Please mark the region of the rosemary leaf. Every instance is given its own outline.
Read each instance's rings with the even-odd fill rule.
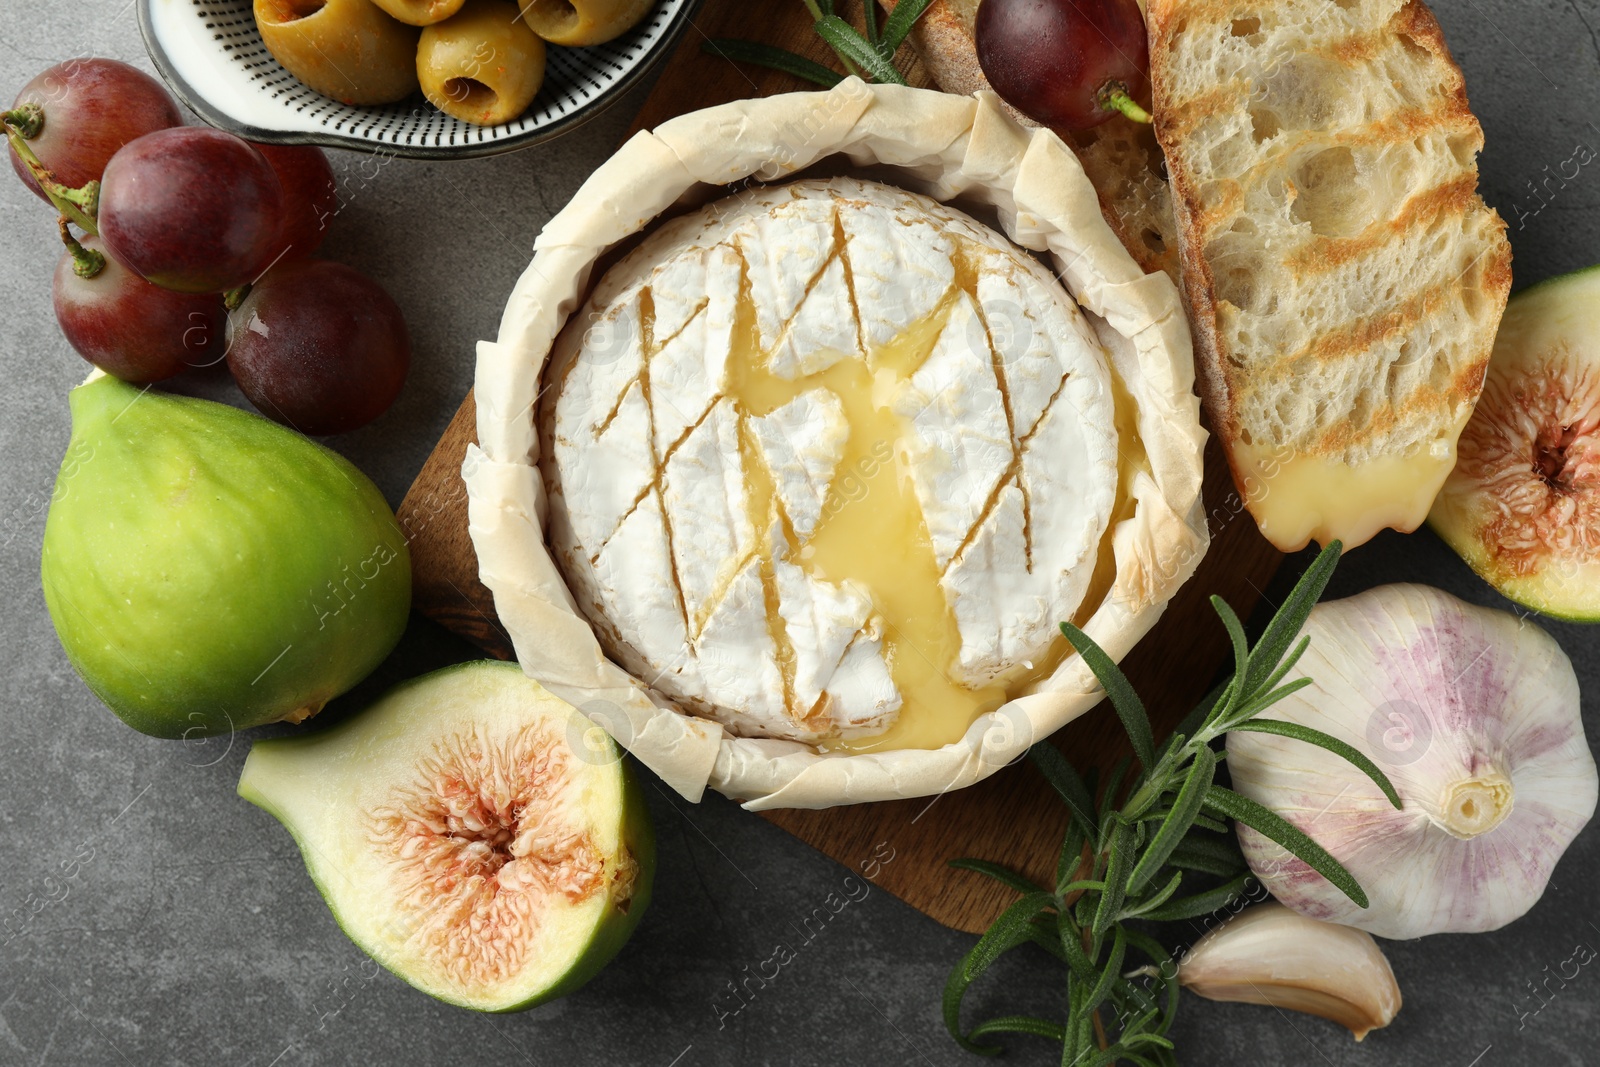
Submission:
[[[1081,982],[1093,982],[1096,978],[1096,969],[1083,944],[1082,930],[1073,920],[1070,914],[1064,911],[1057,914],[1057,923],[1058,941],[1071,975]]]
[[[1108,848],[1108,861],[1104,880],[1105,888],[1101,893],[1091,930],[1095,946],[1111,927],[1120,911],[1127,888],[1128,873],[1132,865],[1134,848],[1131,828],[1113,814],[1115,822]]]
[[[1137,1054],[1131,1053],[1122,1043],[1117,1043],[1097,1052],[1089,1059],[1082,1063],[1075,1062],[1073,1067],[1110,1067],[1121,1061],[1127,1061],[1141,1067],[1148,1067]]]
[[[1123,1050],[1127,1050],[1133,1045],[1133,1041],[1139,1034],[1153,1032],[1148,1029],[1150,1023],[1159,1015],[1159,1011],[1152,1011],[1132,1022],[1124,1025],[1118,1041],[1114,1047]]]
[[[1312,679],[1302,676],[1253,699],[1231,715],[1230,719],[1223,727],[1223,731],[1237,729],[1241,724],[1251,719],[1270,706],[1313,683]]]
[[[1156,969],[1158,982],[1164,992],[1166,1001],[1158,1018],[1156,1032],[1165,1034],[1175,1020],[1178,1008],[1180,987],[1176,980],[1177,968],[1170,953],[1166,950],[1151,936],[1130,928],[1127,932],[1127,939],[1130,946],[1145,955]]]
[[[1084,1013],[1092,1013],[1107,999],[1114,983],[1121,980],[1121,972],[1127,946],[1125,929],[1119,925],[1114,929],[1108,961],[1102,966],[1100,975],[1086,996],[1085,1001],[1081,1009]]]
[[[979,946],[975,946],[952,971],[947,979],[942,998],[942,1014],[947,1030],[955,1041],[965,1050],[982,1055],[995,1055],[1001,1051],[1000,1046],[980,1044],[969,1039],[960,1027],[960,1009],[967,989],[982,970],[973,973],[970,966]],[[993,952],[990,961],[1002,953],[1033,938],[1025,923],[1021,929],[1012,928],[1001,938],[991,943],[990,948]],[[992,927],[989,934],[996,933]],[[998,944],[1009,939],[1009,943]],[[987,933],[984,940],[990,939]]]
[[[1278,844],[1319,873],[1360,907],[1369,907],[1368,898],[1357,882],[1340,863],[1308,836],[1280,816],[1258,803],[1219,785],[1213,784],[1205,797],[1205,805],[1217,813],[1249,826]]]
[[[1069,979],[1068,992],[1068,1021],[1064,1028],[1065,1032],[1063,1045],[1062,1060],[1063,1067],[1076,1067],[1083,1054],[1093,1050],[1092,1017],[1081,1009],[1086,988],[1081,985],[1075,986]]]
[[[1120,1030],[1119,1040],[1147,1030],[1151,1025],[1159,1020],[1160,1009],[1132,982],[1124,978],[1113,990],[1111,1001],[1111,1030]]]
[[[1060,629],[1090,669],[1106,692],[1129,737],[1140,763],[1147,771],[1155,765],[1152,732],[1147,712],[1129,681],[1109,655],[1090,637],[1071,623],[1061,622]]]
[[[1202,812],[1195,815],[1191,829],[1201,829],[1216,833],[1228,833],[1232,831],[1223,821],[1207,815]],[[1143,822],[1159,821],[1165,818],[1171,811],[1171,807],[1161,807],[1148,813],[1141,818]]]
[[[1121,920],[1143,917],[1156,910],[1175,894],[1182,881],[1182,870],[1174,872],[1164,887],[1151,896],[1141,901],[1133,907],[1124,910]]]
[[[1132,757],[1124,756],[1115,763],[1108,774],[1100,800],[1101,813],[1099,826],[1102,836],[1107,825],[1107,820],[1116,813],[1116,798],[1123,781],[1131,767]]]
[[[995,1018],[973,1027],[968,1036],[973,1039],[996,1033],[1020,1033],[1047,1038],[1058,1043],[1064,1041],[1064,1028],[1059,1024],[1031,1016],[1023,1015],[1014,1015]]]
[[[1235,677],[1246,677],[1249,667],[1250,651],[1248,641],[1242,623],[1230,605],[1221,596],[1211,595],[1210,602],[1222,621],[1230,639],[1235,661]]]
[[[1392,783],[1380,768],[1357,749],[1319,730],[1299,724],[1277,720],[1256,718],[1235,726],[1236,731],[1259,732],[1290,737],[1322,748],[1345,759],[1369,777],[1380,789],[1396,810],[1401,809],[1403,804]]]
[[[1128,876],[1128,893],[1138,894],[1164,865],[1175,848],[1189,832],[1196,816],[1200,812],[1207,791],[1213,782],[1217,763],[1215,753],[1203,744],[1196,749],[1189,771],[1167,817]]]
[[[1060,897],[1064,897],[1068,891],[1063,887],[1073,880],[1083,864],[1083,848],[1088,839],[1076,818],[1069,817],[1056,869],[1056,894]]]
[[[836,15],[828,15],[816,22],[815,30],[844,61],[852,63],[871,76],[874,81],[883,84],[906,84],[897,69],[864,39],[860,33]]]
[[[1246,871],[1220,887],[1173,900],[1160,907],[1145,912],[1139,917],[1149,921],[1178,921],[1208,915],[1232,904],[1248,885],[1254,875]]]
[[[1036,916],[1057,903],[1053,894],[1040,891],[1026,894],[1009,906],[980,939],[966,958],[965,971],[969,981],[977,978],[1002,954],[1028,938],[1027,927]]]
[[[869,45],[886,60],[892,60],[892,53],[887,55],[883,54],[877,20],[877,0],[863,0],[863,18],[865,30],[865,37]]]
[[[1171,964],[1172,956],[1160,943],[1150,936],[1130,927],[1126,931],[1126,938],[1129,946],[1143,954],[1159,972],[1165,969]]]
[[[700,48],[707,54],[777,70],[829,89],[843,80],[843,76],[828,68],[794,52],[768,45],[735,38],[719,38],[703,40]]]
[[[1251,656],[1250,666],[1244,677],[1242,690],[1246,694],[1254,694],[1279,665],[1295,640],[1330,579],[1339,559],[1342,548],[1341,542],[1334,540],[1323,549],[1297,582],[1286,601],[1268,625]]]
[[[1269,678],[1264,681],[1259,688],[1263,690],[1270,691],[1278,686],[1299,661],[1309,646],[1310,642],[1309,636],[1302,636],[1288,656],[1282,662]]]
[[[1047,742],[1041,742],[1030,747],[1028,754],[1030,760],[1065,803],[1086,837],[1093,837],[1098,829],[1096,810],[1091,793],[1084,780],[1059,751]]]
[[[1139,1004],[1142,1014],[1125,1024],[1121,1036],[1130,1036],[1136,1033],[1142,1032],[1159,1017],[1159,1009],[1146,997],[1136,1000],[1126,995],[1126,990],[1137,989],[1131,982],[1125,982],[1124,994],[1121,999]]]
[[[948,861],[948,866],[958,869],[968,870],[985,875],[1023,894],[1046,892],[1043,888],[1020,874],[996,863],[978,859],[964,858]]]
[[[1071,908],[1073,920],[1079,928],[1091,927],[1098,902],[1093,894],[1082,894]]]
[[[1173,850],[1168,862],[1177,868],[1231,878],[1245,868],[1245,860],[1236,842],[1231,835],[1223,838],[1191,833]]]
[[[900,0],[885,22],[879,41],[879,51],[887,59],[893,56],[917,21],[931,4],[932,0]],[[874,0],[866,0],[869,4]]]
[[[1034,920],[1027,935],[1029,941],[1037,945],[1063,963],[1068,962],[1065,950],[1061,944],[1059,935],[1054,932],[1055,918],[1047,913]],[[1048,925],[1052,929],[1048,930],[1041,923]]]

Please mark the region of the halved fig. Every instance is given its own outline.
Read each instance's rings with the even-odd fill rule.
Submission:
[[[1600,266],[1548,280],[1512,297],[1502,319],[1480,400],[1460,439],[1457,463],[1433,505],[1428,524],[1477,572],[1506,597],[1547,615],[1582,621],[1600,620]]]
[[[490,1013],[521,1010],[572,992],[599,971],[625,943],[648,903],[654,864],[653,833],[639,787],[614,743],[577,711],[509,664],[487,661],[447,668],[400,685],[355,718],[319,734],[257,741],[246,760],[237,792],[279,819],[299,843],[308,871],[346,934],[379,963],[418,989],[449,1003]]]

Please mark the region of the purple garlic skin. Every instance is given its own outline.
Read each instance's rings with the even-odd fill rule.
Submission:
[[[1474,606],[1426,586],[1399,583],[1315,607],[1304,629],[1311,645],[1295,671],[1314,683],[1274,705],[1263,715],[1320,729],[1364,752],[1388,775],[1405,805],[1396,811],[1373,782],[1342,758],[1301,741],[1262,733],[1232,732],[1226,738],[1234,789],[1278,813],[1328,850],[1362,884],[1371,906],[1361,909],[1317,873],[1268,839],[1241,824],[1238,837],[1250,866],[1276,898],[1302,914],[1392,938],[1496,929],[1524,914],[1542,894],[1556,862],[1596,809],[1596,767],[1583,731],[1577,682],[1570,662],[1552,637],[1524,617]]]

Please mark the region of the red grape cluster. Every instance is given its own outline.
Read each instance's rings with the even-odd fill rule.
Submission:
[[[377,283],[348,266],[313,258],[339,205],[335,179],[325,155],[316,147],[258,145],[217,129],[185,126],[174,102],[158,82],[123,62],[94,57],[57,64],[26,84],[4,118],[14,168],[25,183],[61,213],[60,232],[67,247],[53,275],[54,306],[63,334],[84,359],[127,382],[151,383],[225,358],[241,390],[264,415],[317,436],[342,432],[367,424],[392,405],[410,368],[410,341],[400,308]]]

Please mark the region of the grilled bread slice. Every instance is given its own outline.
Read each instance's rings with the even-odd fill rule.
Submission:
[[[1354,546],[1385,528],[1415,529],[1454,463],[1456,440],[1476,401],[1510,283],[1510,252],[1503,223],[1475,192],[1482,131],[1468,107],[1463,81],[1431,12],[1418,0],[1152,0],[1149,15],[1156,132],[1166,154],[1179,230],[1182,281],[1194,330],[1198,376],[1211,423],[1225,444],[1240,494],[1268,538],[1285,551],[1336,538]]]
[[[1165,271],[1177,282],[1178,260],[1175,222],[1168,185],[1162,172],[1161,150],[1150,127],[1118,117],[1091,129],[1056,131],[1075,152],[1099,195],[1103,215],[1132,256],[1146,272]],[[978,63],[973,29],[980,0],[933,0],[911,33],[910,43],[943,91],[964,95],[991,88]],[[892,11],[898,0],[880,0],[884,9]],[[1022,123],[1038,125],[1022,115],[1012,112]]]

